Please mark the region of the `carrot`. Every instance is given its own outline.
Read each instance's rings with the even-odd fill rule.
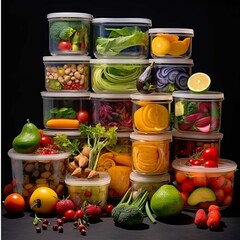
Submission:
[[[46,122],[46,126],[52,128],[79,128],[79,121],[76,119],[64,119],[60,118],[58,119],[50,119]]]

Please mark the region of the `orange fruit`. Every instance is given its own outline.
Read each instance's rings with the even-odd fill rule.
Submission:
[[[170,48],[170,43],[168,39],[164,37],[160,36],[156,36],[155,39],[154,37],[151,43],[151,50],[153,54],[157,56],[159,55],[163,55],[167,54]]]
[[[188,51],[190,44],[190,38],[188,37],[181,41],[176,41],[171,43],[170,48],[168,52],[170,54],[174,56],[179,56],[184,54]]]

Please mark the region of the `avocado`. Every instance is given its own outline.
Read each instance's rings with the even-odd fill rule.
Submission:
[[[189,206],[194,206],[201,202],[214,201],[216,200],[216,196],[214,192],[209,188],[205,187],[199,187],[192,192],[188,198],[187,202]]]

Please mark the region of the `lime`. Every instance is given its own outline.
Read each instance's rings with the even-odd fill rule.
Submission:
[[[205,73],[201,72],[198,72],[191,75],[188,80],[187,85],[190,91],[194,93],[204,93],[208,91],[210,87],[211,81],[210,77]]]
[[[150,204],[151,209],[154,214],[158,217],[163,218],[172,217],[177,215],[180,214],[183,209],[184,205],[184,202],[182,197],[180,193],[175,186],[167,184],[164,184],[154,193],[151,199]]]

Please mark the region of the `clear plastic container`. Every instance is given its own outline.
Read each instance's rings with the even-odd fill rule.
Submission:
[[[95,125],[99,123],[107,129],[113,126],[115,126],[118,128],[117,131],[132,131],[132,104],[130,96],[130,94],[103,94],[91,93],[90,95],[92,103],[92,124]]]
[[[136,82],[140,75],[142,74],[149,64],[147,59],[90,59],[91,73],[91,82],[92,90],[97,93],[130,93],[137,92]]]
[[[150,135],[140,134],[134,132],[129,135],[132,141],[132,151],[133,171],[142,174],[151,175],[155,175],[162,174],[168,172],[169,168],[170,158],[170,145],[172,141],[172,136],[170,132],[163,134],[154,135]]]
[[[65,178],[67,169],[67,165],[70,154],[69,152],[54,154],[41,155],[35,154],[28,154],[18,153],[12,149],[8,150],[8,155],[11,159],[12,175],[15,185],[14,186],[14,191],[19,193],[26,199],[28,199],[36,188],[46,186],[44,187],[49,187],[56,191],[59,197],[62,197],[66,190],[65,187]]]
[[[147,58],[149,53],[149,36],[148,29],[152,26],[152,22],[150,19],[142,18],[93,18],[92,22],[93,32],[93,53],[96,58],[133,58],[137,59],[142,58]]]
[[[157,134],[162,133],[170,129],[170,116],[172,99],[172,95],[169,93],[156,93],[148,94],[134,93],[130,95],[133,103],[133,128],[135,132],[147,134]]]
[[[220,92],[214,91],[209,91],[203,94],[195,94],[188,91],[175,91],[172,93],[173,99],[174,110],[173,108],[174,116],[174,128],[179,131],[194,132],[204,132],[202,133],[219,132],[221,125],[222,107],[222,102],[224,99],[224,94]]]
[[[193,29],[179,28],[151,28],[149,29],[150,41],[150,52],[152,57],[155,58],[190,58],[192,54],[192,39],[194,35],[194,33]]]
[[[237,169],[237,164],[233,161],[226,159],[220,159],[217,167],[211,168],[207,168],[203,166],[190,166],[186,165],[188,158],[180,158],[174,160],[172,164],[173,168],[175,172],[175,182],[176,186],[179,190],[184,198],[184,209],[195,210],[200,208],[207,209],[212,204],[218,205],[222,209],[230,206],[233,200],[234,180],[235,172]]]
[[[182,59],[178,58],[170,59],[165,58],[159,59],[161,58],[155,59],[149,59],[150,64],[154,62],[154,66],[153,77],[156,89],[155,91],[160,92],[170,92],[170,93],[176,90],[188,90],[187,82],[192,73],[193,61],[192,59]]]
[[[92,15],[87,13],[73,12],[56,12],[54,13],[50,13],[46,16],[49,22],[49,50],[52,55],[89,55],[90,44],[91,28],[91,24],[93,17]]]
[[[86,124],[91,124],[91,109],[90,92],[78,92],[80,93],[72,92],[54,92],[42,91],[41,94],[43,101],[43,119],[44,127],[48,129],[79,129],[81,123]]]
[[[89,78],[90,70],[90,56],[44,56],[43,61],[45,68],[45,87],[47,91],[89,91],[89,86],[90,76]]]

